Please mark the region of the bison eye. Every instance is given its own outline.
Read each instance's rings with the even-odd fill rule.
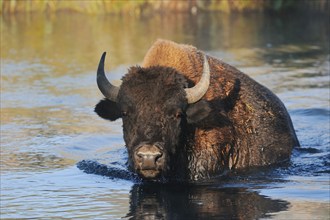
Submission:
[[[176,111],[175,118],[179,119],[183,117],[183,113],[180,111],[178,111],[177,113]]]
[[[122,115],[123,117],[128,115],[128,112],[126,111],[122,111]]]

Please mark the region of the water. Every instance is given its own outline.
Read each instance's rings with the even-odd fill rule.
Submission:
[[[329,88],[329,29],[328,16],[300,14],[265,15],[257,14],[235,15],[208,14],[193,16],[183,14],[145,17],[123,16],[92,16],[63,13],[52,15],[17,15],[2,17],[1,24],[1,219],[13,218],[50,219],[66,218],[99,219],[312,219],[329,219],[329,131],[330,127]],[[95,72],[102,51],[108,51],[106,67],[109,78],[115,83],[120,83],[120,79],[130,65],[140,64],[147,50],[158,37],[194,45],[200,49],[238,68],[275,92],[287,106],[302,147],[294,150],[291,163],[288,167],[254,171],[236,176],[188,185],[158,184],[140,184],[134,181],[93,174],[88,174],[77,168],[76,163],[84,159],[96,161],[101,164],[123,164],[126,156],[120,121],[110,123],[99,118],[93,113],[93,107],[102,96],[96,87]]]

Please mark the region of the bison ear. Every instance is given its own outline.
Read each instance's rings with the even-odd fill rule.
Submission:
[[[189,105],[186,111],[187,118],[187,122],[190,124],[197,124],[207,118],[210,114],[212,110],[208,102],[204,100],[202,100],[200,101]]]
[[[120,108],[117,103],[107,99],[103,99],[96,105],[94,111],[102,118],[113,121],[121,117],[122,116]]]

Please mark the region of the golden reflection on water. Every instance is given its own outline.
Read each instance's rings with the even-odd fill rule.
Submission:
[[[16,171],[20,171],[29,172],[27,171],[39,172],[44,170],[64,168],[68,166],[68,165],[72,165],[75,164],[75,161],[71,159],[58,157],[54,155],[45,155],[41,153],[33,153],[25,152],[26,153],[21,153],[5,155],[2,156],[6,156],[6,160],[2,161],[1,168],[2,172],[11,171],[11,172]]]
[[[46,16],[32,14],[3,17],[1,24],[1,30],[3,42],[1,46],[2,58],[16,60],[39,60],[46,64],[52,65],[58,74],[63,74],[65,69],[69,70],[72,65],[78,66],[83,70],[87,68],[94,70],[100,55],[103,51],[109,51],[111,66],[116,66],[124,63],[131,64],[140,62],[150,45],[158,38],[170,39],[178,42],[192,44],[201,49],[232,48],[253,47],[265,43],[265,36],[260,34],[265,25],[264,15],[238,15],[234,16],[224,15],[212,15],[208,14],[197,16],[182,14],[174,14],[170,16],[163,16],[157,15],[150,17],[120,16],[89,16],[78,14],[60,13]]]
[[[39,172],[42,180],[38,184],[46,189],[29,194],[20,192],[21,198],[49,200],[43,197],[43,191],[53,190],[51,203],[56,209],[57,193],[67,197],[66,192],[53,186],[43,185],[44,178],[52,178],[58,184],[63,184],[61,177],[52,174],[44,176],[44,172],[67,172],[63,179],[69,179],[76,170],[63,168],[72,167],[78,160],[109,156],[114,149],[123,149],[121,122],[109,123],[98,118],[93,112],[93,107],[102,96],[96,87],[95,72],[100,56],[104,50],[108,52],[106,67],[110,79],[117,82],[126,71],[128,66],[140,63],[151,44],[159,37],[193,45],[200,49],[237,67],[287,99],[289,110],[310,107],[310,100],[320,108],[328,107],[329,87],[328,75],[329,69],[329,54],[324,55],[329,48],[328,39],[327,28],[322,28],[327,22],[315,19],[312,25],[304,21],[296,23],[286,18],[271,18],[262,14],[233,15],[215,14],[203,14],[196,16],[184,14],[176,14],[164,16],[157,15],[150,17],[120,16],[94,16],[66,13],[59,13],[50,15],[34,14],[3,16],[1,20],[1,147],[1,174],[5,174],[7,179],[16,182],[21,174],[27,181],[31,181],[29,174]],[[99,192],[99,185],[94,183],[87,184],[84,193],[90,193],[98,200],[106,199],[105,210],[117,216],[125,217],[128,207],[128,191],[121,192],[119,187],[118,194],[104,193],[115,184],[104,179],[105,185]],[[16,200],[18,188],[12,187],[9,180],[7,198]],[[81,184],[75,182],[66,187],[78,194],[75,198],[80,199]],[[24,212],[23,200],[7,205],[15,215],[18,206]],[[298,202],[293,207],[293,211],[301,212],[310,203]],[[113,210],[107,207],[108,203],[120,204],[123,210]],[[289,218],[293,216],[292,212],[281,212],[279,217]],[[307,33],[300,38],[292,30],[302,30]],[[45,208],[42,204],[32,205],[28,207],[35,210]],[[71,198],[65,201],[72,206]],[[86,202],[85,197],[76,202]],[[323,203],[319,208],[326,211]],[[310,89],[306,97],[305,89]],[[85,175],[77,179],[84,179]],[[87,177],[88,181],[93,178]]]

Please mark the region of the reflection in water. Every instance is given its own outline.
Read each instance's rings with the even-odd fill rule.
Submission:
[[[328,17],[315,14],[247,14],[230,14],[202,13],[195,15],[182,14],[145,16],[92,16],[70,13],[48,14],[17,14],[9,16],[1,15],[0,25],[1,37],[1,89],[1,146],[0,150],[1,170],[1,218],[60,218],[119,219],[127,214],[127,218],[137,219],[147,212],[150,218],[162,219],[209,218],[215,217],[251,219],[261,218],[282,210],[289,210],[275,214],[275,218],[294,219],[328,219],[329,129],[329,32]],[[87,175],[75,167],[76,163],[84,159],[95,160],[101,164],[111,165],[126,164],[120,121],[112,123],[99,119],[93,112],[93,107],[101,96],[95,83],[95,72],[100,55],[106,50],[110,56],[106,68],[110,79],[118,82],[129,66],[140,63],[147,50],[158,37],[192,45],[240,69],[278,94],[288,108],[303,148],[294,151],[291,165],[287,170],[279,169],[279,175],[289,180],[280,184],[275,181],[267,182],[270,187],[264,187],[263,177],[258,178],[262,194],[250,191],[250,187],[222,188],[218,186],[137,185],[129,192],[132,182],[95,175]],[[272,200],[261,195],[270,195],[275,198],[289,201]],[[130,195],[132,205],[127,204]],[[313,198],[321,204],[313,203]]]
[[[22,152],[20,153],[14,153],[7,155],[1,155],[6,157],[6,160],[3,160],[0,167],[2,172],[5,172],[9,170],[12,171],[16,171],[14,170],[27,172],[30,171],[35,171],[50,170],[64,168],[69,166],[73,164],[74,160],[68,158],[64,158],[53,155],[46,155],[41,153],[29,152]]]
[[[288,207],[288,203],[281,200],[272,200],[266,197],[260,195],[256,192],[249,191],[244,188],[219,188],[215,186],[189,185],[166,185],[144,184],[142,185],[134,185],[131,191],[130,200],[130,211],[126,217],[130,219],[182,219],[242,219],[246,220],[253,219],[258,219],[264,217],[269,217],[272,213],[286,210]]]
[[[312,47],[329,49],[329,45],[324,40],[329,35],[325,18],[316,16],[312,19],[308,19],[310,15],[306,15],[304,19],[292,19],[296,17],[301,18],[299,14],[292,14],[290,18],[285,16],[278,17],[265,14],[237,14],[233,15],[219,14],[201,14],[197,16],[186,14],[174,14],[170,16],[157,15],[150,17],[118,16],[88,16],[77,14],[65,14],[61,13],[48,16],[43,16],[31,14],[5,17],[1,21],[1,30],[3,42],[1,46],[2,55],[4,59],[33,61],[33,65],[41,61],[43,71],[50,63],[52,73],[56,76],[66,74],[74,65],[81,70],[74,73],[78,74],[87,69],[94,70],[101,53],[107,50],[111,56],[110,63],[112,67],[121,64],[132,64],[140,62],[147,50],[157,38],[165,38],[181,43],[193,44],[198,48],[209,51],[230,50],[235,51],[235,56],[242,57],[247,50],[239,51],[239,49],[248,48],[250,52],[257,48],[274,48],[281,47],[278,49],[294,52],[295,48],[306,47],[306,42],[314,41]],[[254,59],[255,62],[262,63],[263,60]],[[263,59],[264,54],[259,54],[259,58]],[[279,33],[286,33],[285,38]],[[289,44],[295,42],[295,46]],[[266,59],[271,58],[266,55]]]

